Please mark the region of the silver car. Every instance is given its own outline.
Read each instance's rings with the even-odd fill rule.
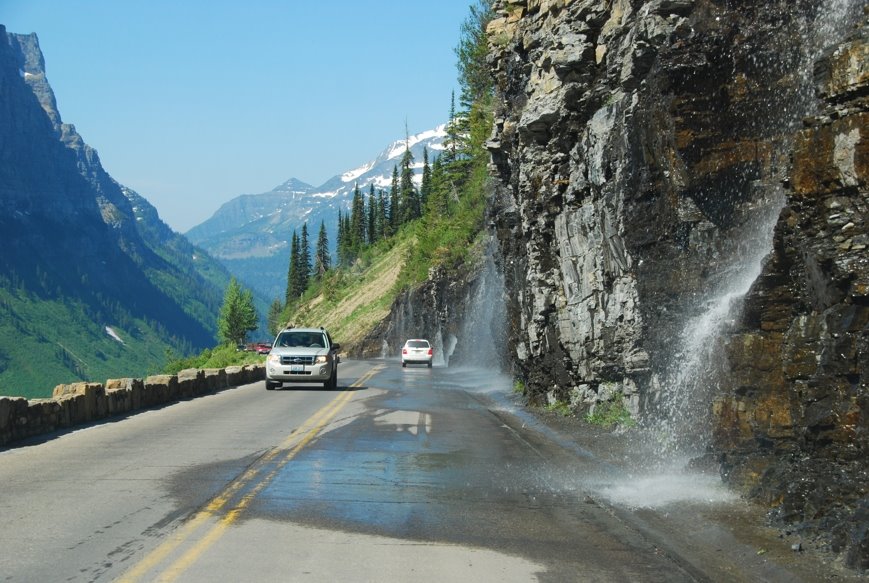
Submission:
[[[432,367],[433,349],[428,340],[422,339],[408,339],[404,345],[401,352],[402,366],[405,367],[410,363],[426,364],[430,368]]]
[[[289,328],[280,332],[276,337],[266,361],[266,390],[272,390],[279,387],[284,383],[322,383],[325,389],[336,389],[337,385],[338,352],[340,345],[333,342],[328,332],[322,328]]]

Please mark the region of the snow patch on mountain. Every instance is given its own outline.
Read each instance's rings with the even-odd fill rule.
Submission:
[[[124,342],[116,332],[111,327],[107,326],[105,326],[105,332],[112,338],[121,344],[124,344]]]
[[[383,188],[387,188],[391,187],[391,176],[378,176],[374,178],[373,182],[376,188],[382,189]]]
[[[350,171],[346,172],[341,175],[341,179],[344,183],[354,181],[354,180],[368,172],[372,169],[374,165],[374,160],[360,167]]]
[[[442,124],[431,130],[423,132],[395,142],[391,145],[387,152],[386,159],[389,160],[402,156],[407,149],[411,149],[416,145],[424,141],[441,142],[446,137],[445,124]],[[438,148],[433,147],[429,149],[442,149],[442,147]]]

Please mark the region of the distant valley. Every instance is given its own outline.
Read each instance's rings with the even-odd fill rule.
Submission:
[[[115,181],[103,168],[96,151],[87,145],[72,125],[63,122],[45,74],[44,61],[36,35],[8,34],[0,24],[0,149],[0,276],[0,394],[33,397],[48,396],[56,384],[128,376],[139,376],[161,371],[169,355],[188,354],[216,344],[216,318],[230,274],[221,264],[160,221],[157,211],[146,199]]]

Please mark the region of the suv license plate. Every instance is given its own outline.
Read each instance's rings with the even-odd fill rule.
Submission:
[[[304,366],[302,365],[291,365],[290,368],[290,372],[294,373],[303,372],[304,372]]]

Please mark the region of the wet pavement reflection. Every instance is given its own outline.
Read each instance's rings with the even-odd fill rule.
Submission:
[[[563,466],[565,452],[533,434],[526,435],[506,425],[492,407],[491,395],[507,395],[511,389],[510,377],[484,370],[416,367],[402,368],[397,361],[389,363],[354,399],[355,410],[341,412],[348,417],[321,435],[293,459],[258,496],[246,515],[322,528],[422,541],[435,541],[484,547],[525,557],[548,565],[550,575],[571,573],[582,563],[583,568],[630,576],[637,575],[641,560],[645,580],[683,580],[685,572],[648,549],[636,550],[643,542],[590,499],[584,499],[575,487],[560,488],[550,479],[556,465]]]

